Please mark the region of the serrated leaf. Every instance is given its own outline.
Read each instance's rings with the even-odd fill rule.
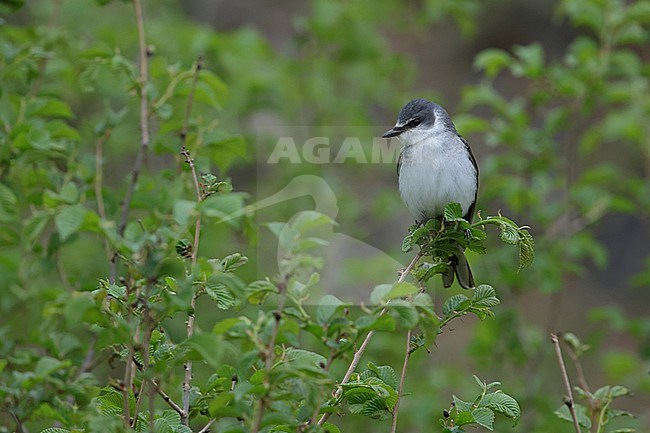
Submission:
[[[503,224],[501,228],[501,234],[500,236],[502,241],[507,244],[513,245],[517,245],[520,241],[517,227],[512,226]]]
[[[519,234],[520,238],[519,247],[519,263],[520,261],[519,270],[520,270],[532,264],[535,256],[534,251],[535,242],[532,236],[528,231],[524,230],[520,230]]]
[[[235,299],[233,295],[228,288],[224,285],[220,283],[216,283],[205,287],[205,291],[213,300],[217,302],[217,307],[223,310],[227,310],[231,308],[235,305]]]
[[[492,307],[497,305],[501,302],[496,296],[494,288],[488,285],[481,285],[476,288],[472,297],[472,306],[477,307]]]
[[[457,221],[462,219],[463,214],[461,204],[454,202],[448,204],[445,208],[444,213],[444,219],[449,222]]]
[[[62,241],[64,241],[70,236],[79,230],[81,227],[87,212],[83,205],[79,204],[71,206],[67,206],[55,216],[55,225],[58,233]]]
[[[453,312],[463,310],[469,307],[471,301],[463,294],[458,294],[453,296],[452,296],[445,301],[443,305],[443,314],[446,316]]]
[[[511,396],[500,391],[497,391],[492,393],[486,394],[481,402],[481,406],[486,406],[492,410],[516,421],[521,415],[521,410],[517,401]]]
[[[454,394],[452,397],[455,406],[459,412],[462,411],[467,411],[472,412],[470,411],[474,408],[471,402],[467,402],[462,400],[456,396]]]
[[[494,412],[488,408],[480,407],[471,412],[476,423],[492,431],[495,418]]]
[[[262,303],[264,299],[268,294],[273,293],[278,293],[278,288],[272,283],[268,280],[259,280],[249,284],[246,290],[248,294],[247,299],[249,303],[254,304],[258,304]]]
[[[248,261],[248,257],[244,256],[239,253],[235,253],[225,257],[221,262],[223,272],[231,272],[241,266],[245,265]]]
[[[368,369],[374,373],[375,373],[377,377],[392,388],[397,389],[398,384],[398,380],[397,375],[395,371],[392,367],[387,365],[383,366],[377,366],[370,361],[368,364]]]

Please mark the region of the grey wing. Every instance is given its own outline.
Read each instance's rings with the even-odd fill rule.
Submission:
[[[471,162],[475,169],[476,173],[476,188],[473,202],[469,208],[467,213],[464,217],[467,221],[471,223],[475,210],[476,203],[479,184],[479,168],[476,160],[468,143],[462,136],[458,135],[458,137],[463,143],[468,152]]]

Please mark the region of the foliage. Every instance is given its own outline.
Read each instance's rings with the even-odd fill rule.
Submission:
[[[375,286],[361,306],[331,294],[319,295],[326,237],[336,224],[355,224],[356,233],[368,233],[357,221],[385,221],[401,208],[397,196],[371,196],[367,212],[360,197],[337,184],[339,217],[304,209],[302,202],[288,201],[269,219],[255,208],[253,167],[273,139],[252,130],[259,112],[273,113],[286,124],[304,124],[314,136],[368,135],[378,111],[395,114],[417,78],[414,60],[389,48],[385,34],[403,26],[422,30],[451,18],[468,38],[479,28],[482,1],[424,1],[421,11],[393,1],[312,1],[312,11],[296,18],[293,50],[276,50],[256,29],[217,33],[184,19],[171,1],[68,1],[1,3],[1,11],[18,13],[0,27],[0,308],[0,431],[88,432],[111,431],[330,431],[379,430],[374,420],[400,419],[400,428],[425,431],[443,413],[439,431],[460,432],[466,424],[501,430],[499,418],[517,422],[514,431],[551,431],[568,419],[565,405],[552,414],[560,398],[541,385],[560,382],[555,370],[550,377],[535,364],[545,351],[541,329],[512,307],[513,299],[535,286],[543,293],[560,292],[567,276],[583,275],[590,264],[605,265],[609,254],[595,236],[597,224],[613,213],[646,214],[650,208],[647,177],[647,131],[648,71],[637,48],[648,40],[649,13],[645,2],[564,0],[556,14],[581,32],[562,55],[553,59],[539,43],[480,52],[473,63],[483,79],[463,90],[462,114],[453,117],[463,134],[479,136],[494,152],[481,161],[481,203],[532,225],[531,230],[498,213],[470,223],[462,219],[457,203],[447,207],[444,218],[411,228],[402,245],[402,251],[425,255],[397,280]],[[593,311],[589,317],[599,326],[590,342],[596,349],[609,328],[638,341],[640,355],[615,352],[602,365],[610,385],[578,391],[581,422],[599,433],[629,413],[610,408],[632,389],[644,393],[650,386],[641,372],[648,356],[647,319],[630,317],[613,308]],[[487,256],[471,263],[485,283],[470,291],[436,293],[434,276],[448,272],[448,260],[460,248]],[[479,318],[466,354],[478,367],[424,365],[424,353],[454,335],[451,323],[471,329],[470,315]],[[469,402],[453,396],[453,407],[442,410],[443,395],[472,395],[470,373],[480,367],[480,374],[508,378],[503,392],[476,378],[482,393]],[[279,187],[306,169],[298,164],[261,174],[257,186]],[[613,143],[638,164],[633,171],[602,153]],[[516,78],[524,89],[512,98],[498,84],[507,76]],[[391,348],[407,334],[406,349],[390,351],[368,339],[374,335]],[[371,274],[380,272],[369,259],[356,271]],[[496,226],[505,249],[493,242],[489,227]],[[368,346],[366,368],[355,368],[362,354]],[[394,368],[404,359],[402,378]],[[518,247],[518,268],[511,246]]]

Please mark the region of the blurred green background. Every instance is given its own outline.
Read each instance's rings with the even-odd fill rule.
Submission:
[[[399,247],[411,221],[398,195],[394,160],[363,163],[361,156],[333,161],[343,145],[361,149],[369,162],[382,132],[392,125],[400,108],[413,97],[427,97],[446,107],[460,131],[470,143],[481,170],[478,210],[485,216],[501,213],[530,228],[537,245],[534,265],[517,273],[517,251],[495,241],[487,256],[469,255],[477,282],[494,285],[502,301],[495,318],[482,323],[467,317],[441,336],[430,356],[421,350],[412,358],[399,425],[406,431],[438,431],[439,408],[475,386],[470,375],[503,382],[503,389],[518,399],[524,412],[518,427],[498,424],[497,431],[538,432],[570,430],[551,414],[562,402],[563,388],[548,333],[571,330],[593,347],[583,362],[591,387],[617,383],[631,388],[635,395],[616,402],[617,407],[635,414],[638,432],[650,429],[650,81],[650,2],[606,0],[525,1],[433,0],[316,0],[176,1],[145,1],[145,20],[154,82],[171,70],[187,69],[201,54],[218,81],[205,98],[216,97],[217,112],[205,112],[202,121],[212,125],[196,158],[199,169],[227,175],[250,204],[275,196],[275,204],[260,203],[258,222],[285,221],[301,210],[316,209],[337,219],[331,246],[323,249],[325,271],[318,290],[355,302],[366,301],[373,285],[394,279],[397,265],[411,260]],[[48,62],[39,91],[66,98],[73,112],[70,123],[78,132],[79,171],[92,175],[96,130],[109,109],[130,108],[113,128],[104,174],[107,186],[123,189],[131,168],[138,125],[135,104],[128,100],[118,62],[113,59],[114,75],[92,69],[93,53],[117,53],[133,61],[137,58],[137,33],[129,4],[113,0],[104,6],[84,0],[33,0],[12,14],[4,1],[0,111],[3,121],[0,180],[31,190],[31,172],[10,181],[12,152],[7,127],[15,113],[8,95],[27,91],[30,74],[37,74],[38,63],[19,71],[6,68],[27,43],[55,53]],[[89,291],[109,272],[103,245],[91,237],[78,237],[64,245],[57,264],[48,263],[40,249],[25,255],[13,244],[17,235],[6,226],[0,264],[3,356],[41,331],[46,305],[66,286]],[[243,276],[247,282],[277,272],[277,245],[270,234],[253,228],[245,237],[221,225],[204,228],[203,254],[242,251],[252,259]],[[153,124],[157,134],[146,162],[146,172],[166,171],[172,189],[177,160],[172,156],[177,143],[172,119]],[[400,336],[378,334],[365,357],[396,366],[401,362]],[[292,139],[300,154],[300,162],[267,163],[282,137]],[[323,136],[331,156],[321,163],[310,163],[303,153],[305,140]],[[343,431],[377,431],[385,426],[360,416],[348,416],[339,423]],[[135,200],[144,208],[157,192],[155,177],[146,175]],[[198,324],[210,330],[216,320],[208,305],[199,305]],[[428,288],[438,299],[448,295],[438,280]],[[108,209],[118,209],[119,197],[107,198]],[[27,161],[36,173],[42,160]],[[11,203],[4,199],[2,212],[11,213]],[[343,362],[333,370],[344,372]]]

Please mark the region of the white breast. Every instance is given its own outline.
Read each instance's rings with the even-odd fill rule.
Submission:
[[[401,154],[401,164],[399,176],[399,190],[402,198],[411,214],[417,221],[442,215],[447,204],[451,202],[459,202],[465,215],[474,201],[477,187],[477,174],[464,143],[454,134],[437,134],[421,140],[407,140],[416,143],[403,148]]]

